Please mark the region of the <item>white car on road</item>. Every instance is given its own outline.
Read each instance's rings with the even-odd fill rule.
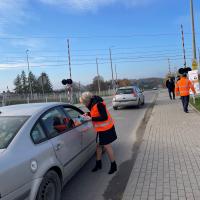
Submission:
[[[124,87],[118,88],[114,97],[112,101],[113,109],[116,110],[120,107],[133,106],[141,107],[140,106],[140,105],[144,105],[145,101],[145,98],[143,92],[136,86],[130,86],[128,87]]]

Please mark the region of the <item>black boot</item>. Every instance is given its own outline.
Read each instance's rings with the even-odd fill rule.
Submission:
[[[102,169],[102,164],[101,160],[97,160],[96,163],[95,167],[92,169],[92,172],[95,172],[101,169]]]
[[[109,170],[108,174],[113,174],[116,170],[117,172],[117,165],[115,161],[111,163],[110,172]]]

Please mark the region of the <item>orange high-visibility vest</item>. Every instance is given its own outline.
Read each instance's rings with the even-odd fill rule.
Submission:
[[[110,114],[106,108],[106,110],[108,118],[106,121],[98,121],[100,122],[93,121],[93,123],[94,127],[97,132],[106,131],[110,129],[114,126],[113,120]],[[90,112],[92,118],[93,117],[100,117],[100,114],[98,110],[97,104],[95,104],[92,108]],[[105,109],[106,107],[106,106],[104,102],[101,102],[105,105]]]
[[[185,77],[183,77],[177,82],[175,90],[176,92],[177,97],[178,95],[182,96],[186,96],[190,95],[190,88],[195,94],[195,90],[193,85],[192,82]]]

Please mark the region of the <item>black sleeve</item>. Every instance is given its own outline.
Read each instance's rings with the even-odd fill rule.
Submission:
[[[167,79],[166,84],[167,89],[169,86],[169,81]]]
[[[106,110],[105,105],[101,103],[98,103],[97,106],[98,110],[100,114],[100,117],[92,117],[92,121],[105,121],[109,118],[108,117]]]

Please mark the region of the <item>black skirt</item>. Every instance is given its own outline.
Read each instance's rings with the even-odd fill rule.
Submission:
[[[100,144],[98,145],[106,145],[111,143],[117,139],[117,136],[114,125],[112,128],[106,131],[97,132],[96,142]]]

